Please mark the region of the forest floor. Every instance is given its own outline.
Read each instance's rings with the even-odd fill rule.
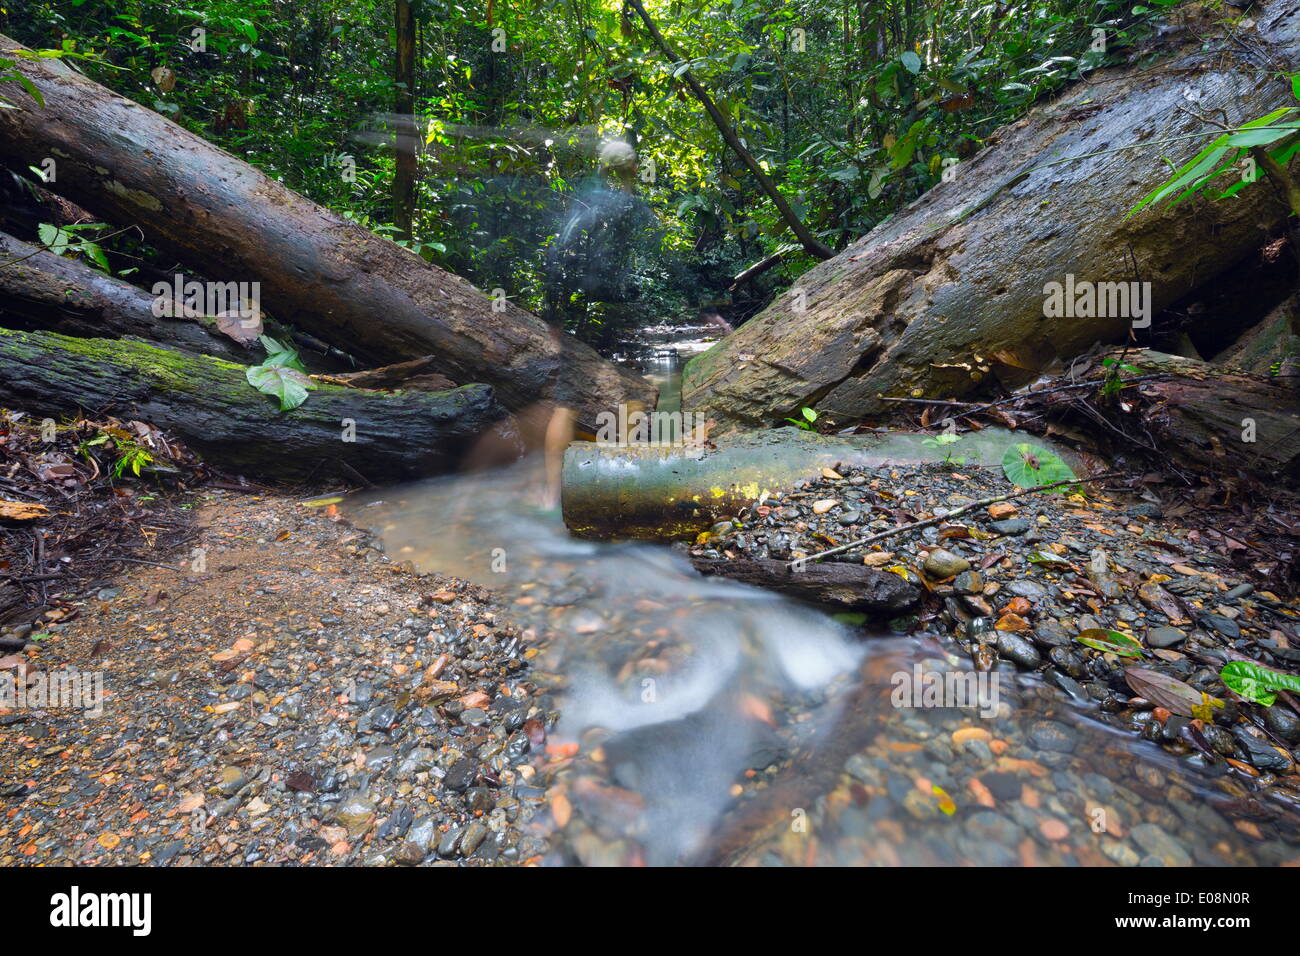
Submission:
[[[100,675],[103,713],[53,706],[0,707],[0,864],[391,864],[639,863],[634,820],[643,806],[601,751],[547,737],[556,722],[546,626],[520,631],[514,612],[528,603],[562,618],[598,614],[571,585],[538,572],[534,589],[512,600],[455,578],[421,574],[384,556],[378,540],[317,500],[198,488],[163,517],[178,544],[60,601],[55,620],[0,630],[0,639],[32,642],[0,659],[0,673]],[[1266,709],[1232,700],[1217,675],[1224,662],[1248,658],[1291,672],[1300,656],[1296,609],[1284,593],[1289,527],[1267,506],[1147,502],[1097,488],[1085,498],[1035,494],[890,543],[867,559],[927,585],[921,612],[893,622],[900,641],[927,649],[927,667],[960,668],[955,651],[1020,688],[1027,678],[1042,694],[1022,693],[993,720],[949,707],[856,712],[854,687],[886,687],[881,659],[863,665],[863,682],[837,683],[826,696],[846,704],[827,778],[807,771],[809,700],[755,711],[770,728],[731,787],[736,821],[748,810],[787,823],[771,843],[755,836],[742,857],[776,862],[1218,864],[1300,860],[1300,720],[1284,703]],[[867,469],[801,483],[740,518],[738,527],[697,547],[720,556],[788,557],[1007,489],[998,471],[929,465]],[[826,782],[814,806],[815,836],[791,845],[788,807],[775,796],[789,778]],[[1122,630],[1144,644],[1142,661],[1103,653],[1073,639],[1089,628]],[[638,637],[614,628],[590,638],[631,666],[652,663]],[[1097,742],[1061,709],[1065,701],[1128,733]],[[1230,702],[1198,717],[1202,690]]]
[[[416,863],[427,857],[522,862],[541,853],[541,843],[520,829],[542,792],[528,788],[528,735],[540,741],[536,707],[521,679],[523,649],[504,629],[483,592],[462,582],[419,576],[388,563],[362,532],[294,498],[249,496],[220,491],[202,496],[193,539],[180,572],[141,564],[71,605],[79,612],[26,655],[26,666],[51,674],[66,669],[102,672],[104,698],[101,717],[68,709],[0,709],[0,864]],[[195,571],[190,556],[199,553],[207,567]]]

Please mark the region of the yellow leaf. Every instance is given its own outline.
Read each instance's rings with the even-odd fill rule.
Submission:
[[[941,811],[950,816],[956,812],[957,808],[955,803],[949,795],[938,785],[932,785],[932,791],[939,799],[938,806]]]

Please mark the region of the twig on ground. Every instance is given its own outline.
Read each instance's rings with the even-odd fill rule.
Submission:
[[[964,514],[989,505],[1062,486],[1103,480],[1111,478],[1133,476],[1134,472],[1112,472],[1090,477],[1065,479],[1027,489],[981,499],[943,515],[888,530],[835,547],[804,558],[799,558],[787,563],[791,571],[798,571],[808,563],[895,536],[937,525]]]

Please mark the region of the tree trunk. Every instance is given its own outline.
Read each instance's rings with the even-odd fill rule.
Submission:
[[[782,219],[807,253],[821,259],[828,259],[834,255],[833,250],[815,237],[782,194],[772,179],[742,142],[728,120],[720,111],[707,91],[690,70],[683,70],[681,77],[701,104],[723,139],[751,173],[762,191],[774,205]],[[644,24],[654,43],[665,57],[675,63],[685,60],[666,40],[640,0],[630,0],[630,4]]]
[[[208,316],[196,319],[155,317],[152,310],[156,298],[145,291],[80,262],[75,261],[0,233],[0,325],[10,328],[43,329],[79,337],[118,338],[132,336],[181,351],[206,354],[238,362],[249,362],[252,352],[215,328],[216,319]]]
[[[557,398],[576,410],[579,423],[595,431],[597,414],[627,400],[653,403],[654,389],[645,380],[607,361],[577,339],[552,332],[543,321],[507,301],[494,301],[465,281],[423,261],[419,256],[300,196],[246,164],[146,108],[117,95],[55,60],[18,57],[16,68],[42,92],[44,108],[12,83],[5,92],[20,108],[0,110],[0,159],[22,168],[44,155],[57,160],[56,190],[109,220],[139,224],[151,241],[215,280],[259,282],[263,309],[364,360],[380,365],[431,355],[439,357],[439,370],[454,380],[489,382],[507,408],[518,409],[542,398]],[[24,47],[0,36],[0,52],[10,54]]]
[[[412,227],[414,212],[417,153],[416,125],[414,116],[415,66],[415,22],[413,10],[408,0],[395,0],[395,67],[394,71],[395,93],[395,173],[393,185],[393,217],[401,237],[409,240],[413,238]]]
[[[415,478],[452,470],[475,438],[502,414],[488,385],[471,385],[445,392],[380,393],[320,383],[301,407],[282,413],[277,401],[248,385],[243,366],[207,357],[186,355],[131,341],[71,338],[52,333],[0,330],[0,406],[21,408],[35,415],[75,414],[81,412],[142,419],[178,435],[217,467],[262,478],[298,480],[361,477],[374,482]],[[354,440],[348,441],[348,422],[355,428]]]
[[[738,423],[773,424],[807,406],[817,408],[827,425],[838,426],[888,412],[880,396],[961,397],[995,374],[1013,387],[1031,379],[1055,357],[1071,358],[1098,341],[1115,341],[1128,334],[1135,319],[1120,309],[1096,318],[1046,318],[1045,293],[1048,282],[1151,282],[1151,315],[1218,274],[1265,240],[1265,229],[1284,219],[1289,208],[1263,178],[1230,201],[1195,200],[1195,205],[1149,207],[1127,220],[1126,213],[1169,173],[1161,155],[1180,163],[1222,130],[1187,113],[1189,89],[1200,97],[1192,112],[1240,124],[1294,100],[1289,83],[1277,77],[1300,39],[1300,13],[1282,0],[1255,5],[1246,49],[1218,27],[1182,29],[1183,46],[1158,63],[1101,71],[993,136],[994,145],[956,167],[956,175],[831,260],[813,268],[771,306],[686,367],[684,405],[718,420],[720,432]]]

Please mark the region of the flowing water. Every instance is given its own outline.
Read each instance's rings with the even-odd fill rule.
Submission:
[[[682,373],[686,363],[693,357],[711,347],[720,335],[719,328],[710,325],[690,326],[663,325],[641,329],[626,354],[626,359],[637,365],[642,372],[659,390],[657,411],[674,412],[681,410],[681,387]]]
[[[527,795],[539,802],[536,826],[550,837],[554,863],[616,864],[706,862],[776,864],[1239,864],[1290,861],[1300,855],[1292,808],[1260,801],[1224,769],[1173,755],[1091,719],[1092,705],[1079,706],[1034,676],[998,670],[977,697],[951,697],[969,662],[942,638],[874,635],[772,593],[696,574],[682,555],[658,545],[570,539],[557,514],[533,506],[541,480],[536,462],[391,489],[352,503],[354,521],[379,531],[389,556],[425,570],[458,575],[491,588],[528,641],[532,680],[560,714]],[[954,685],[947,698],[930,696],[934,677]],[[899,699],[903,687],[917,691],[911,700]]]

